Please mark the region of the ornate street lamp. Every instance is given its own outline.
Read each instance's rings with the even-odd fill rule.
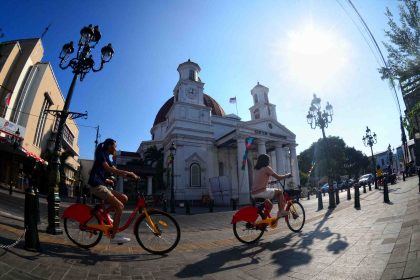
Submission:
[[[64,45],[59,56],[60,60],[59,68],[64,69],[71,68],[74,75],[62,110],[45,110],[51,114],[57,116],[59,122],[56,134],[55,144],[53,154],[52,166],[49,178],[48,213],[48,223],[47,232],[51,234],[62,234],[62,229],[60,228],[59,209],[60,200],[59,196],[60,168],[60,152],[62,148],[63,131],[67,118],[75,119],[81,117],[87,117],[87,113],[69,112],[69,107],[77,79],[83,80],[89,71],[97,72],[103,69],[104,64],[110,61],[114,55],[114,51],[110,43],[101,49],[101,57],[100,66],[95,69],[95,63],[92,57],[92,51],[98,43],[101,38],[101,34],[98,26],[93,27],[90,25],[82,28],[80,32],[81,36],[78,43],[78,48],[75,57],[69,60],[69,56],[74,53],[74,46],[72,41]]]
[[[176,153],[176,147],[173,141],[169,149],[170,153],[169,155],[171,164],[171,196],[170,207],[170,211],[171,213],[175,213],[175,207],[174,188],[174,157]]]
[[[336,205],[333,192],[334,192],[331,174],[328,152],[328,147],[326,147],[326,141],[325,128],[328,128],[328,124],[332,122],[333,111],[333,107],[328,101],[324,110],[321,109],[321,99],[314,94],[311,103],[307,116],[307,121],[311,128],[315,130],[318,126],[322,131],[323,139],[324,141],[327,165],[327,172],[329,188],[329,209],[333,209]]]
[[[374,179],[375,189],[378,189],[377,183],[376,176],[375,159],[374,158],[372,146],[377,143],[377,136],[374,132],[372,136],[371,130],[367,127],[366,130],[366,134],[362,139],[364,143],[364,144],[367,148],[369,146],[371,150],[372,159],[372,163],[373,173]]]

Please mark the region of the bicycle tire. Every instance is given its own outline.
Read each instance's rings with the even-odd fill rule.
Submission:
[[[151,253],[160,255],[165,254],[171,251],[178,245],[180,238],[181,233],[179,225],[177,221],[169,214],[165,212],[158,210],[152,210],[148,213],[154,224],[159,230],[161,234],[156,234],[152,231],[148,222],[145,215],[141,216],[137,221],[134,227],[134,232],[137,241],[142,248],[147,251]],[[170,241],[165,243],[167,243],[168,247],[164,246],[163,248],[153,248],[149,245],[146,245],[146,236],[148,233],[149,237],[151,233],[153,238],[157,238],[153,241]],[[164,229],[165,227],[171,230],[174,237],[170,240],[163,236],[164,233],[170,233]],[[167,226],[170,223],[172,223],[172,227]],[[159,220],[159,215],[161,217]]]
[[[81,226],[79,222],[71,218],[65,218],[64,221],[64,229],[68,237],[73,243],[82,248],[88,249],[98,244],[102,238],[103,232],[98,230],[90,231],[88,232],[81,229],[80,228]],[[75,237],[70,234],[70,228],[69,230],[70,225],[67,225],[71,222],[78,224],[80,232],[85,233],[87,233],[96,236],[97,234],[97,239],[93,238],[91,243],[83,244],[77,241]],[[99,225],[99,218],[95,215],[91,217],[95,219],[94,223]],[[92,219],[88,220],[92,222]]]
[[[305,221],[305,211],[303,207],[300,203],[301,202],[293,201],[292,204],[287,207],[288,212],[289,210],[289,215],[285,218],[287,225],[290,230],[294,232],[300,232],[304,225]],[[291,225],[291,221],[296,221],[299,219],[300,222],[301,220],[301,224],[297,227],[295,227]],[[297,219],[294,215],[293,211],[300,212],[302,213],[297,213],[298,215]],[[290,210],[292,207],[296,209]]]
[[[241,242],[247,244],[252,244],[260,240],[264,233],[265,232],[266,226],[261,227],[261,229],[256,229],[253,223],[242,221],[238,221],[240,222],[237,222],[232,225],[234,234],[237,239]],[[239,228],[238,223],[244,223],[245,229],[246,230],[252,230],[256,231],[256,236],[252,238],[250,239],[252,240],[245,240],[238,232]],[[264,219],[263,215],[261,214],[258,215],[262,218],[260,219]]]

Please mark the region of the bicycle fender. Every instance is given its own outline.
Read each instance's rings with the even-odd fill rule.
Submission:
[[[92,214],[91,215],[92,209],[92,208],[84,204],[77,203],[71,205],[64,210],[63,214],[63,218],[71,218],[76,220],[81,223],[83,223],[91,218]]]
[[[232,218],[231,224],[234,224],[238,222],[239,221],[254,222],[257,220],[258,216],[258,210],[256,207],[250,206],[249,206],[241,208],[239,211],[236,212]]]

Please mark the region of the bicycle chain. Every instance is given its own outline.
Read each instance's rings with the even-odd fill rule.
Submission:
[[[0,248],[3,249],[8,249],[13,247],[17,245],[22,239],[25,235],[27,228],[26,230],[26,226],[23,233],[15,242],[12,242],[14,243],[8,245],[0,244]]]

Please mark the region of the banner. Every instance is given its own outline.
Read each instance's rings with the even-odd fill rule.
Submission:
[[[20,137],[23,138],[24,138],[25,132],[25,128],[12,122],[7,120],[3,118],[0,118],[0,132],[3,132],[9,135],[16,135],[16,133],[19,129]]]
[[[248,158],[247,158],[249,150],[251,149],[253,140],[255,139],[251,137],[250,137],[248,138],[247,138],[245,143],[246,147],[246,148],[243,158],[242,162],[242,166],[241,169],[244,170],[245,170],[245,168]]]

